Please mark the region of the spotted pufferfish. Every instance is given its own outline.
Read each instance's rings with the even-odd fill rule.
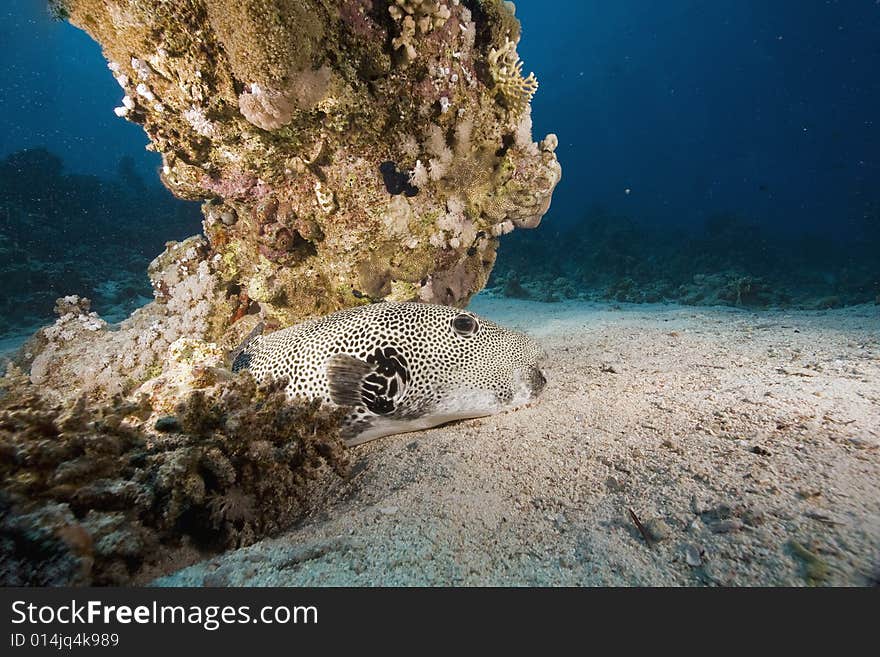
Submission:
[[[302,397],[351,408],[342,424],[342,436],[348,447],[388,435],[424,429],[456,420],[486,416],[526,404],[536,398],[547,382],[539,366],[546,352],[530,336],[506,329],[467,311],[435,304],[383,302],[347,309],[262,336],[250,337],[233,356],[232,371],[249,370],[257,381],[287,378],[286,394],[291,398]]]

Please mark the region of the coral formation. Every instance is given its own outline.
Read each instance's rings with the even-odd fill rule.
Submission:
[[[511,2],[442,0],[224,0],[62,0],[65,15],[99,42],[124,95],[117,113],[142,126],[163,159],[162,182],[181,198],[203,200],[206,257],[218,290],[245,290],[254,308],[269,324],[281,325],[360,303],[369,290],[389,294],[462,305],[487,282],[499,236],[515,227],[534,227],[546,211],[561,173],[552,135],[539,144],[532,142],[528,102],[535,88],[535,77],[523,78],[515,47],[521,35]],[[225,298],[216,305],[209,295],[206,320],[218,340],[234,323]]]
[[[212,552],[249,543],[288,527],[308,509],[306,490],[309,482],[332,471],[344,476],[347,465],[337,431],[339,412],[322,410],[316,402],[288,402],[281,382],[259,388],[247,374],[216,381],[205,377],[175,409],[173,416],[157,417],[145,395],[133,402],[119,398],[94,406],[82,398],[60,402],[52,400],[13,367],[0,388],[0,585],[74,585],[135,583]]]
[[[309,110],[316,106],[327,90],[331,77],[331,71],[326,65],[316,70],[307,69],[299,72],[282,91],[263,87],[253,82],[239,97],[239,108],[243,116],[252,124],[267,131],[276,130],[291,122],[297,110]]]
[[[583,221],[548,240],[534,239],[527,233],[510,236],[488,286],[501,295],[551,301],[575,297],[637,303],[676,302],[691,305],[750,307],[786,306],[818,310],[874,301],[880,290],[880,262],[872,256],[876,249],[868,230],[858,245],[834,242],[807,234],[793,243],[789,235],[774,234],[759,225],[726,213],[707,217],[704,226],[689,229],[643,224],[596,209],[589,211]],[[562,254],[552,246],[561,241],[569,246]]]
[[[169,242],[166,250],[151,263],[148,271],[155,301],[137,310],[117,325],[109,325],[90,310],[90,301],[73,295],[56,305],[57,320],[54,324],[39,330],[22,348],[17,362],[29,370],[31,382],[47,387],[62,396],[84,393],[95,399],[105,399],[117,394],[127,394],[160,371],[170,345],[180,338],[200,339],[212,336],[212,310],[221,306],[231,313],[231,300],[219,285],[214,271],[216,263],[209,259],[206,241],[200,237],[193,237],[181,242]]]
[[[417,58],[416,45],[420,39],[425,39],[433,30],[443,28],[451,17],[450,8],[440,0],[395,0],[388,8],[388,12],[398,26],[399,35],[392,39],[392,45],[395,49],[404,63],[408,63]]]
[[[488,58],[489,68],[497,89],[511,108],[519,112],[523,111],[530,102],[538,87],[538,82],[533,72],[526,77],[522,75],[523,62],[519,58],[516,52],[516,44],[505,36],[505,41],[501,48],[492,48]]]
[[[311,403],[287,401],[280,385],[261,388],[224,368],[226,354],[261,321],[267,330],[370,300],[423,300],[463,306],[484,285],[494,263],[499,234],[539,223],[561,174],[552,134],[539,144],[532,142],[528,103],[534,78],[523,79],[515,51],[520,29],[509,5],[496,1],[435,0],[57,0],[54,10],[99,41],[123,96],[115,114],[142,126],[162,159],[161,180],[179,198],[203,201],[203,235],[169,243],[147,270],[154,300],[114,326],[95,314],[88,297],[70,293],[56,304],[57,321],[37,332],[23,348],[8,375],[0,404],[0,579],[4,584],[101,584],[137,581],[162,569],[163,560],[251,542],[294,521],[306,509],[305,487],[329,465],[340,474],[346,469],[336,431],[337,416]]]

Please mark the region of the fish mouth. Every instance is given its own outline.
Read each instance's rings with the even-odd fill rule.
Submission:
[[[538,366],[532,366],[529,371],[527,379],[532,398],[536,397],[542,392],[546,385],[547,380],[542,371]]]
[[[516,408],[534,401],[546,386],[547,380],[539,366],[535,365],[526,365],[515,370],[513,374],[512,388],[509,396],[503,399],[499,397],[499,401],[506,408]]]

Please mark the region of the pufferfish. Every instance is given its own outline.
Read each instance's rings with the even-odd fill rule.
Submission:
[[[351,408],[342,423],[342,436],[348,447],[388,435],[424,429],[456,420],[486,416],[526,404],[536,398],[547,382],[539,366],[544,357],[544,351],[530,336],[504,328],[467,311],[435,304],[383,302],[347,309],[262,336],[249,338],[234,355],[232,371],[249,370],[257,381],[287,378],[286,392],[289,398],[302,397]]]

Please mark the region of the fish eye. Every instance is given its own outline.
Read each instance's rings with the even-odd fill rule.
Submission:
[[[475,318],[468,314],[462,313],[455,316],[452,320],[451,324],[454,331],[458,334],[464,337],[469,337],[477,333],[479,327]]]

